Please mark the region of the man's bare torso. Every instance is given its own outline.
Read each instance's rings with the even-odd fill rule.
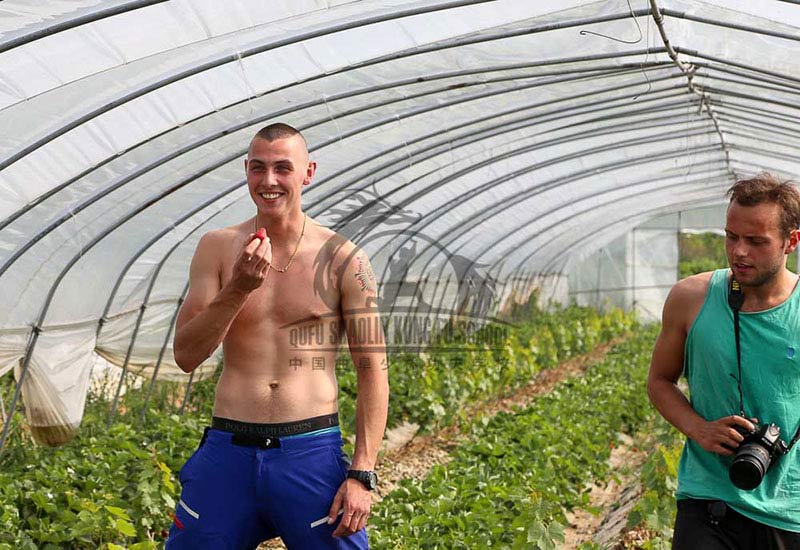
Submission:
[[[287,272],[283,273],[271,270],[264,284],[252,292],[232,323],[223,342],[224,367],[216,389],[214,415],[249,422],[271,423],[297,420],[337,412],[337,385],[335,375],[336,346],[332,341],[339,332],[336,328],[341,320],[339,286],[333,285],[315,291],[315,275],[317,271],[331,265],[332,255],[325,247],[336,234],[309,219],[299,250]],[[230,282],[234,263],[253,228],[249,221],[240,225],[218,230],[220,287]],[[282,268],[289,259],[294,243],[273,243],[273,265]],[[317,343],[321,331],[323,344]],[[308,334],[315,338],[309,343]]]

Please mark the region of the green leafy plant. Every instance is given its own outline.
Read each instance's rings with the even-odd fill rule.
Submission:
[[[627,525],[628,529],[643,529],[649,532],[650,538],[643,546],[648,549],[667,548],[671,545],[672,531],[675,519],[676,509],[675,493],[677,486],[677,471],[684,440],[681,434],[659,416],[653,430],[657,443],[645,462],[641,473],[642,495],[628,515]]]
[[[375,549],[410,547],[424,549],[467,548],[555,548],[563,542],[564,510],[588,504],[587,483],[603,480],[612,475],[608,465],[611,447],[619,432],[634,434],[653,416],[644,387],[655,332],[650,329],[614,349],[602,363],[590,369],[585,376],[568,379],[524,409],[474,421],[470,426],[470,438],[452,453],[452,460],[444,466],[435,466],[423,481],[405,480],[377,506],[372,521],[371,542]]]
[[[459,419],[459,412],[466,403],[491,399],[510,392],[526,383],[541,370],[554,367],[562,361],[589,351],[600,344],[633,329],[636,325],[634,315],[617,310],[602,314],[591,308],[571,306],[544,312],[531,305],[526,309],[527,317],[523,317],[519,310],[515,313],[517,322],[509,328],[489,324],[480,331],[502,330],[508,333],[504,341],[492,347],[461,343],[456,335],[450,335],[450,340],[436,340],[437,353],[399,353],[390,355],[390,427],[405,420],[427,428],[450,424]],[[349,361],[344,361],[338,373],[341,395],[340,406],[352,407],[352,403],[343,403],[356,397],[356,379]],[[352,422],[353,415],[345,417]]]
[[[92,406],[87,411],[82,428],[74,439],[61,448],[53,449],[36,446],[22,433],[18,434],[13,451],[3,455],[0,473],[0,500],[3,504],[0,516],[0,549],[4,543],[11,548],[62,548],[87,549],[124,547],[135,550],[154,548],[165,539],[177,498],[177,471],[196,447],[203,423],[209,421],[173,415],[155,418],[142,427],[119,423],[105,429],[105,407]]]

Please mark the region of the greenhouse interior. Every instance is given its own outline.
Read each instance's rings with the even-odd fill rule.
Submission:
[[[391,398],[380,476],[389,479],[367,527],[373,548],[660,548],[670,540],[674,518],[674,473],[683,442],[650,405],[644,386],[666,296],[683,276],[687,250],[705,238],[727,268],[723,249],[730,186],[766,171],[785,181],[800,179],[800,2],[792,0],[299,0],[6,0],[0,3],[0,146],[0,463],[13,483],[0,483],[0,548],[161,548],[180,495],[178,473],[210,421],[214,389],[224,362],[222,345],[189,374],[177,364],[173,350],[179,313],[189,293],[190,266],[202,236],[257,216],[244,165],[255,133],[276,121],[300,130],[317,171],[301,195],[306,219],[340,234],[366,253],[373,268],[383,322],[444,326],[465,319],[471,333],[502,327],[505,340],[492,350],[472,343],[448,354],[395,341],[388,326]],[[542,442],[502,442],[504,450],[531,444],[492,491],[481,493],[470,474],[500,459],[476,429],[515,434],[541,427],[545,411],[562,411],[562,421],[576,425],[573,463],[583,473],[568,482],[536,469],[552,466],[524,456],[559,436],[546,431]],[[549,370],[563,369],[594,384],[627,382],[610,402],[579,387],[544,393],[517,403],[516,416],[493,405]],[[352,453],[357,379],[344,346],[337,361],[342,429]],[[429,451],[408,449],[447,428],[449,462],[409,466],[419,474],[397,474],[392,464]],[[629,480],[609,500],[629,502],[615,530],[591,489],[617,475]],[[625,418],[590,428],[582,424],[588,402]],[[137,468],[99,447],[116,442],[136,456]],[[58,475],[32,477],[31,463]],[[614,459],[617,446],[628,448],[630,456]],[[108,472],[93,482],[92,467]],[[651,478],[637,481],[644,463]],[[620,365],[639,365],[634,375]]]

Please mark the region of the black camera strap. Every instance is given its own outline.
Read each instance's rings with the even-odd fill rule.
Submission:
[[[729,286],[728,301],[729,305],[733,311],[735,339],[737,358],[738,373],[737,384],[740,400],[740,415],[746,418],[743,403],[742,376],[740,339],[740,331],[739,314],[744,302],[744,297],[739,284],[732,275]],[[800,439],[800,425],[794,435],[794,436],[787,446],[787,453]]]
[[[741,357],[740,338],[740,332],[739,313],[744,302],[744,297],[739,284],[732,275],[729,286],[728,301],[729,305],[733,311],[735,338],[738,372],[737,384],[740,400],[740,415],[745,417],[743,402],[742,379]]]
[[[800,426],[798,426],[798,428],[794,436],[787,446],[787,451],[791,449],[797,442],[800,438]]]

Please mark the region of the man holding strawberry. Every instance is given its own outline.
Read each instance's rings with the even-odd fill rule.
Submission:
[[[384,346],[364,345],[350,327],[379,318],[375,285],[361,285],[360,280],[375,280],[367,256],[352,243],[307,217],[301,209],[301,191],[314,177],[316,164],[310,161],[304,137],[293,127],[279,123],[262,128],[251,141],[245,165],[248,189],[257,211],[256,216],[234,226],[208,232],[201,238],[191,264],[189,292],[178,316],[174,346],[175,363],[189,373],[223,344],[225,364],[216,389],[212,425],[207,428],[200,445],[181,470],[182,492],[166,547],[170,550],[185,548],[254,548],[262,541],[279,535],[290,549],[368,548],[365,528],[377,479],[373,470],[385,427],[388,405],[388,373]],[[335,369],[339,338],[346,332],[353,362],[358,366],[355,448],[351,466],[341,449]],[[325,345],[299,348],[289,336],[291,330],[312,328]],[[314,288],[315,270],[324,268],[338,277],[324,297]]]

